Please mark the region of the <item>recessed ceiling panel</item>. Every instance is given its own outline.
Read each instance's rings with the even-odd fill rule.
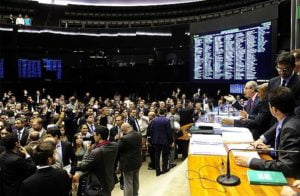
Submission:
[[[175,4],[188,3],[192,2],[205,1],[203,0],[30,0],[33,1],[37,1],[41,3],[54,4],[65,5],[70,4],[81,5],[85,5],[104,6],[140,6],[159,5],[164,5]]]

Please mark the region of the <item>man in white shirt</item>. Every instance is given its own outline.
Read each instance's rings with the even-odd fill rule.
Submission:
[[[23,24],[24,26],[24,20],[21,14],[19,14],[19,15],[16,19],[16,25],[22,26]]]

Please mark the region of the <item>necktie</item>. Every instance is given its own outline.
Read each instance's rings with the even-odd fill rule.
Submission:
[[[250,111],[252,111],[253,105],[253,100],[251,98],[249,101],[249,107]]]
[[[281,132],[281,127],[279,126],[277,126],[276,130],[275,145],[274,147],[276,151],[278,148],[279,142],[278,139],[279,141],[279,136]],[[275,156],[277,156],[277,152],[274,152]]]
[[[283,80],[281,86],[284,87],[286,86],[286,80]]]
[[[18,130],[18,137],[19,141],[21,141],[21,137],[22,135],[21,130]]]

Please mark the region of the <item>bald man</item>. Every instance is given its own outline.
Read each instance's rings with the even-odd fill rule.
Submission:
[[[142,146],[142,135],[138,132],[134,131],[132,127],[129,123],[126,123],[122,124],[121,129],[123,131],[124,135],[118,142],[120,158],[120,169],[122,170],[124,178],[124,196],[136,196],[138,195],[139,185],[139,170],[142,164],[141,148]]]

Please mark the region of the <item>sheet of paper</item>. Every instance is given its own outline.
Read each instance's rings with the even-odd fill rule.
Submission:
[[[69,165],[64,166],[63,169],[69,173],[70,173],[71,167],[70,163]]]
[[[248,128],[240,127],[223,127],[221,128],[222,132],[250,132]]]
[[[190,143],[207,143],[205,144],[209,143],[218,144],[223,144],[223,141],[221,135],[217,135],[203,134],[193,134],[190,140]]]
[[[253,151],[238,151],[232,150],[233,155],[236,156],[245,156],[251,158],[256,158],[260,159],[260,157],[258,153],[259,152]],[[253,149],[253,147],[252,147],[248,144],[227,144],[228,149]]]
[[[195,154],[214,155],[226,155],[226,150],[223,143],[222,138],[220,135],[215,135],[197,134],[193,134],[190,140],[189,153],[191,154]]]
[[[248,142],[252,142],[254,141],[251,132],[222,132],[222,136],[224,144],[225,143],[237,143]]]
[[[190,144],[189,148],[190,154],[195,154],[212,155],[221,155],[226,156],[226,150],[224,146],[224,144],[210,145],[203,144],[199,144],[193,143],[195,144]]]
[[[223,119],[239,120],[240,120],[241,117],[239,116],[230,116],[226,115],[228,116],[224,115],[217,115],[214,117],[218,118]]]

